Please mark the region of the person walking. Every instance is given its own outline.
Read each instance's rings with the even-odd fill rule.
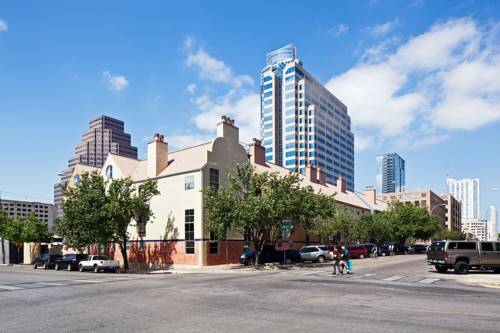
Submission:
[[[352,272],[352,261],[350,261],[349,254],[350,254],[348,249],[344,246],[342,246],[342,250],[343,258],[342,256],[343,265],[346,269],[346,273],[349,274]],[[343,268],[342,270],[342,275],[343,273]]]
[[[372,254],[373,258],[377,258],[378,253],[378,249],[376,244],[374,244],[372,248]]]
[[[339,252],[337,248],[335,247],[334,247],[332,252],[333,262],[333,271],[332,275],[336,276],[343,275],[343,270],[341,270],[340,265],[341,257]]]

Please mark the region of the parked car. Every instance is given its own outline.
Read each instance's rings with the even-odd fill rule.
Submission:
[[[426,253],[427,251],[427,245],[423,244],[415,244],[414,246],[413,244],[413,249],[414,253]]]
[[[407,245],[398,245],[400,246],[395,246],[395,250],[396,254],[412,254],[413,252],[413,250],[411,246]]]
[[[309,246],[305,246],[300,249],[300,256],[303,262],[304,261],[309,261],[322,263],[326,260],[328,260],[332,259],[330,253],[329,248],[328,250],[327,246],[321,245],[313,245]]]
[[[277,250],[274,246],[270,245],[269,246],[265,246],[261,254],[260,264],[276,262],[289,264],[299,262],[301,261],[300,253],[297,249]],[[255,264],[256,258],[255,252],[248,248],[240,257],[240,263],[246,266],[250,266]]]
[[[377,246],[378,256],[386,256],[390,255],[389,246],[387,245],[379,245]]]
[[[352,259],[360,258],[361,259],[365,258],[369,256],[369,252],[367,248],[365,246],[359,245],[349,245],[351,246],[347,246],[347,248],[349,251],[349,257]]]
[[[55,264],[55,261],[62,258],[62,255],[51,255],[47,253],[41,255],[36,258],[33,264],[33,268],[36,269],[39,267],[45,269],[49,269],[54,268]]]
[[[367,256],[371,256],[373,252],[373,249],[376,245],[372,243],[367,243],[363,244],[359,244],[360,246],[365,247],[368,251],[368,252]],[[377,248],[377,253],[378,251],[378,246]]]
[[[467,241],[445,240],[432,242],[427,253],[427,259],[428,263],[435,266],[436,270],[440,273],[444,273],[449,269],[453,269],[456,274],[467,274],[470,269],[485,269],[492,270],[496,273],[500,273],[500,242],[476,241]]]
[[[65,269],[69,271],[77,269],[79,264],[82,260],[86,260],[87,256],[88,255],[82,254],[66,254],[59,259],[55,261],[55,270]]]
[[[116,272],[120,266],[118,261],[114,260],[108,260],[107,256],[97,255],[89,255],[86,260],[82,260],[78,265],[78,269],[81,273],[86,270],[92,270],[96,273],[103,271],[107,271]]]

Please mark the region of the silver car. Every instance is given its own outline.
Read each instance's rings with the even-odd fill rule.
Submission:
[[[303,261],[309,261],[322,263],[326,260],[332,259],[331,258],[330,253],[327,247],[323,245],[316,245],[312,246],[305,246],[300,249],[300,254],[302,262]]]

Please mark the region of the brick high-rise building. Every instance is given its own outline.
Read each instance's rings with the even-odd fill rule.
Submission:
[[[56,207],[56,216],[60,216],[64,190],[66,187],[70,178],[74,167],[78,164],[101,168],[109,152],[110,153],[132,158],[137,158],[137,148],[131,145],[131,138],[130,134],[124,132],[124,122],[120,120],[104,115],[100,115],[90,121],[88,130],[83,133],[82,138],[82,142],[75,147],[75,155],[68,160],[68,168],[62,171],[59,175],[61,178],[60,182],[54,185],[54,203]]]

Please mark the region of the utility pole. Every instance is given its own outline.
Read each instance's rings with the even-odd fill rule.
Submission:
[[[3,236],[1,238],[1,242],[2,260],[2,264],[5,264],[5,244]],[[1,195],[2,191],[0,189],[0,208],[3,212],[2,200],[1,199]]]

